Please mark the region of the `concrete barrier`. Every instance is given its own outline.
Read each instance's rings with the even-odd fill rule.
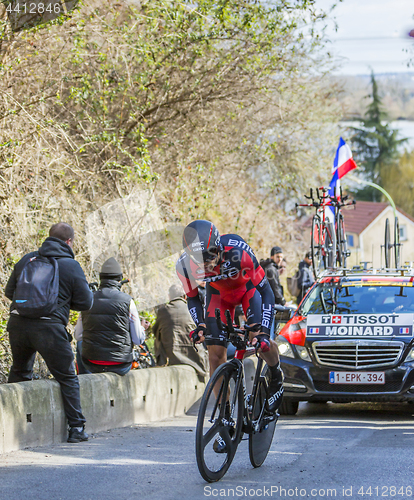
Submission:
[[[188,409],[202,396],[205,386],[198,378],[194,369],[189,366],[181,365],[168,367],[132,371],[123,377],[110,373],[79,376],[82,408],[87,421],[86,428],[88,432],[97,432],[113,428],[154,421],[182,414]],[[19,449],[62,442],[67,439],[67,428],[59,385],[56,381],[50,380],[34,381],[0,385],[0,454]]]
[[[205,384],[199,381],[194,368],[184,365],[131,371],[124,377],[111,373],[79,375],[82,409],[87,421],[86,430],[90,433],[159,420],[183,414],[203,395]],[[53,380],[39,380],[35,381],[0,385],[0,454],[20,449],[63,442],[67,440],[67,427],[59,384]],[[255,357],[244,359],[247,392],[251,391],[257,361]]]

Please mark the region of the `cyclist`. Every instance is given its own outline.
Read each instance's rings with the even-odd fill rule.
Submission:
[[[187,304],[190,313],[196,325],[196,329],[192,333],[192,338],[195,343],[205,342],[208,348],[210,365],[210,375],[227,360],[226,353],[227,340],[218,327],[215,316],[215,309],[220,308],[222,321],[226,321],[224,313],[228,308],[233,318],[235,307],[240,304],[243,308],[247,325],[257,325],[258,333],[251,334],[253,346],[260,342],[259,354],[268,364],[271,376],[268,402],[270,411],[275,412],[280,407],[283,391],[283,376],[280,366],[277,345],[271,340],[269,335],[274,313],[274,295],[264,272],[248,244],[239,235],[229,234],[221,236],[212,222],[204,220],[195,220],[186,227],[183,234],[183,252],[176,265],[177,272],[188,298]],[[204,308],[200,300],[197,287],[197,279],[206,282],[206,298]],[[225,452],[225,442],[215,442],[215,452]]]

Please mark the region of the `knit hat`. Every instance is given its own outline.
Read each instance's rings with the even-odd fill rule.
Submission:
[[[114,257],[112,257],[108,259],[103,263],[100,273],[100,277],[108,278],[112,277],[113,278],[118,278],[118,277],[122,278],[122,270],[120,265],[116,260]]]
[[[283,251],[281,247],[279,246],[274,246],[271,250],[271,256],[273,256],[277,254],[283,253]]]

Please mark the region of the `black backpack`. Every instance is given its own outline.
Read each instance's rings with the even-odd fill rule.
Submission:
[[[17,279],[13,300],[15,308],[20,315],[29,318],[37,318],[50,316],[58,307],[59,277],[59,271],[57,262],[54,258],[37,255],[28,259],[24,265]]]

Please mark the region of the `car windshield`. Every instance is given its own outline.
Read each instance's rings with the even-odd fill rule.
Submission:
[[[368,284],[361,285],[332,283],[320,283],[314,287],[300,308],[302,315],[306,316],[309,314],[355,314],[410,313],[414,313],[414,289],[409,282],[406,286],[386,286],[388,285],[371,286]]]

